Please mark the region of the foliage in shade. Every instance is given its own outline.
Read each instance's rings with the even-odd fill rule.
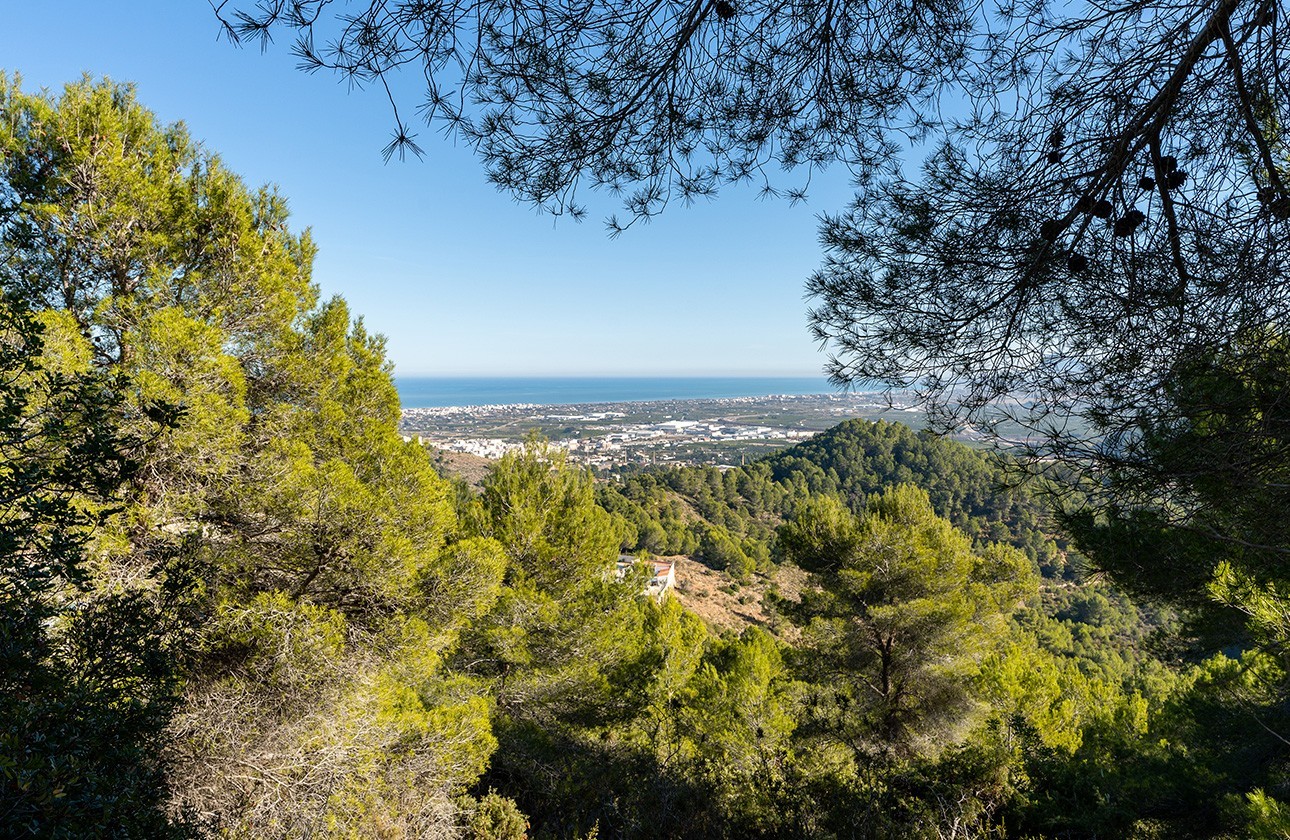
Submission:
[[[98,833],[161,837],[186,835],[186,830],[168,819],[164,807],[170,784],[163,732],[178,702],[178,670],[188,638],[187,612],[194,582],[191,552],[184,549],[138,558],[142,572],[154,577],[155,587],[105,587],[95,577],[91,542],[95,525],[120,504],[120,487],[135,474],[141,440],[127,431],[123,380],[84,369],[66,356],[24,299],[8,292],[0,300],[0,378],[5,384],[0,416],[0,610],[0,833],[10,837],[83,836]]]
[[[227,831],[279,837],[324,830],[365,834],[395,826],[416,834],[455,824],[455,798],[479,776],[495,743],[489,731],[489,703],[466,679],[445,673],[440,653],[456,635],[444,603],[450,593],[432,584],[457,523],[446,488],[419,447],[402,442],[397,431],[398,403],[381,337],[369,334],[339,299],[321,303],[309,277],[313,244],[288,229],[285,201],[271,189],[249,190],[179,126],[160,126],[126,86],[82,81],[53,96],[27,94],[3,80],[6,290],[29,301],[88,375],[117,387],[121,432],[134,439],[117,509],[92,509],[92,497],[72,487],[68,510],[100,510],[90,585],[120,595],[121,607],[96,619],[122,647],[120,680],[108,681],[124,696],[111,715],[124,732],[146,718],[149,759],[171,765],[169,803],[161,782],[138,810],[162,820],[166,809]],[[183,579],[160,562],[184,549],[199,555],[201,575],[182,611],[167,593]],[[464,548],[449,560],[467,579],[488,580],[491,548]],[[185,618],[196,626],[181,655],[147,634]],[[105,445],[81,465],[88,486],[117,463]],[[132,644],[151,652],[142,662],[160,673],[129,678]],[[145,677],[164,681],[153,704]],[[80,458],[76,437],[58,443]],[[127,606],[140,614],[137,631],[127,619]]]

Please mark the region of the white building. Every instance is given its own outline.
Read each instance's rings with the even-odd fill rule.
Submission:
[[[652,574],[642,594],[653,597],[657,600],[661,601],[667,591],[675,586],[675,565],[671,562],[658,559],[650,560]],[[634,566],[641,561],[636,557],[629,555],[620,555],[617,563],[616,576],[619,581],[623,580]]]

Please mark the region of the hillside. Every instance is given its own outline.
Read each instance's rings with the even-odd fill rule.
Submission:
[[[721,470],[703,465],[646,470],[619,481],[598,482],[598,503],[629,522],[624,551],[646,551],[678,562],[677,599],[715,631],[762,627],[783,638],[795,635],[794,628],[767,610],[766,599],[772,594],[796,600],[810,577],[792,564],[781,564],[775,530],[812,498],[828,495],[842,500],[854,513],[863,512],[868,498],[895,484],[911,484],[927,491],[933,510],[979,542],[1003,541],[1024,550],[1046,575],[1073,577],[1066,546],[1054,532],[1046,508],[1034,492],[1019,484],[1019,470],[1000,456],[894,422],[853,419],[838,424],[793,447],[742,467]],[[477,489],[491,462],[458,453],[434,452],[437,469],[460,477]]]
[[[716,569],[733,568],[736,578],[769,565],[776,555],[774,529],[813,496],[826,495],[840,498],[853,512],[862,512],[869,496],[895,484],[907,483],[926,489],[934,510],[977,541],[1007,542],[1023,550],[1048,575],[1067,574],[1066,546],[1057,539],[1044,503],[1019,482],[1019,469],[999,456],[887,421],[848,420],[796,446],[743,467],[720,470],[713,467],[681,467],[641,473],[601,488],[600,504],[626,518],[637,532],[627,548],[661,554],[693,554]]]

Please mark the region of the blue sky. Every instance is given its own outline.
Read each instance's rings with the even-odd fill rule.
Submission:
[[[427,156],[384,164],[380,154],[393,124],[383,97],[369,90],[352,93],[332,77],[298,73],[285,41],[262,54],[257,47],[232,48],[222,37],[206,0],[0,0],[0,69],[22,74],[26,88],[57,87],[86,73],[136,83],[141,101],[167,122],[181,120],[250,184],[275,182],[290,202],[296,228],[311,227],[320,246],[314,277],[325,294],[341,294],[374,331],[384,333],[399,375],[814,375],[826,360],[807,332],[803,281],[820,262],[816,214],[841,208],[851,195],[845,175],[815,179],[809,204],[792,207],[785,201],[759,201],[748,191],[728,189],[715,202],[670,208],[662,217],[608,240],[600,221],[618,207],[609,195],[592,201],[590,218],[581,224],[540,215],[491,188],[471,150],[423,127],[418,138]]]

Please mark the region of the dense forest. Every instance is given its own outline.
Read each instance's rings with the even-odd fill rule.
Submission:
[[[25,92],[15,78],[0,78],[0,366],[0,446],[0,835],[19,837],[868,837],[1288,837],[1287,607],[1270,545],[1285,545],[1281,498],[1236,493],[1222,473],[1200,470],[1251,415],[1261,419],[1250,463],[1281,465],[1277,393],[1288,369],[1281,349],[1235,378],[1214,358],[1174,394],[1177,421],[1148,440],[1207,506],[1197,528],[1174,528],[1166,502],[1092,516],[1085,486],[1027,472],[1013,461],[894,424],[851,421],[779,454],[738,469],[673,468],[601,483],[538,439],[496,463],[478,491],[434,470],[430,452],[398,436],[399,403],[382,343],[339,299],[322,300],[309,275],[315,243],[290,227],[285,199],[270,188],[251,189],[177,125],[161,125],[126,86],[82,80],[56,95]],[[738,631],[714,632],[675,597],[643,598],[644,573],[613,574],[619,552],[688,556],[744,587],[766,586],[778,568],[798,567],[808,583],[795,595],[767,592],[773,620]],[[1212,412],[1212,391],[1238,392]]]

